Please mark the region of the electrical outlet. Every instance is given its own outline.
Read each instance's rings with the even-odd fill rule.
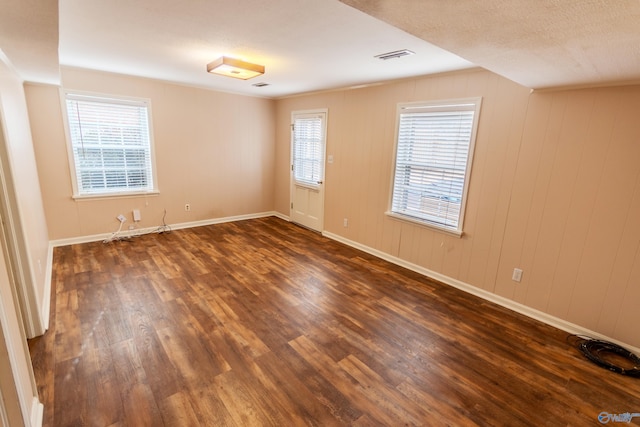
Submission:
[[[139,209],[134,209],[132,212],[134,222],[137,222],[141,221],[141,214]]]
[[[191,207],[189,203],[186,203],[184,207],[185,211],[190,211],[191,209]]]
[[[518,268],[514,268],[512,276],[512,280],[517,282],[521,282],[522,278],[523,270]]]
[[[348,218],[344,218],[343,221],[343,227],[348,227]]]
[[[117,217],[118,220],[122,223],[124,223],[126,221],[126,217],[122,214],[119,214]]]

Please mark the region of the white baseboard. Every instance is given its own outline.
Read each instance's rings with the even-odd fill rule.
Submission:
[[[43,301],[41,307],[42,325],[45,332],[49,329],[51,300],[50,296],[51,292],[53,269],[53,246],[50,241],[48,248],[45,270],[45,277],[44,288]]]
[[[290,222],[290,217],[283,214],[279,212],[275,211],[273,213],[272,211],[272,216],[278,217],[279,218],[288,222]]]
[[[248,214],[235,216],[211,219],[199,221],[180,223],[171,226],[172,229],[180,229],[191,228],[210,225],[244,220],[260,218],[272,216],[276,216],[276,212],[271,211],[265,212],[252,214]]]
[[[30,425],[34,427],[41,427],[43,424],[44,406],[37,397],[33,397],[32,402],[30,414]]]
[[[479,297],[485,300],[495,303],[501,306],[572,334],[588,336],[594,338],[611,342],[618,344],[635,353],[640,355],[640,348],[628,344],[617,340],[554,316],[498,295],[476,287],[469,284],[428,269],[378,250],[348,239],[336,234],[324,231],[323,236],[347,245],[392,263],[403,267],[438,281]]]
[[[173,224],[169,224],[172,230],[191,228],[216,224],[230,222],[252,219],[274,216],[285,219],[280,213],[273,211],[265,212],[217,218]],[[100,234],[61,239],[49,241],[52,248],[76,244],[103,241],[109,238],[113,233]],[[132,237],[152,233],[158,230],[158,226],[132,230],[123,230],[118,234],[123,237]]]

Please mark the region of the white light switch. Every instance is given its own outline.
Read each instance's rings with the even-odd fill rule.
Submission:
[[[512,280],[517,282],[521,282],[522,278],[523,270],[518,268],[514,268],[512,276]]]

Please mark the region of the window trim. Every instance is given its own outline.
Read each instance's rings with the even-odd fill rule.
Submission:
[[[410,102],[397,104],[395,134],[390,191],[388,203],[388,209],[385,213],[388,217],[460,237],[464,234],[463,228],[465,216],[469,185],[477,136],[477,131],[482,101],[482,97],[463,98],[442,100]],[[474,116],[470,138],[460,209],[457,225],[456,228],[424,219],[392,211],[393,205],[394,192],[396,173],[396,165],[398,154],[400,119],[402,113],[412,109],[421,110],[436,109],[443,111],[450,107],[452,111],[456,111],[455,106],[470,105],[475,105],[474,110]]]
[[[325,171],[327,132],[328,109],[323,109],[304,110],[296,111],[292,111],[291,116],[291,133],[292,131],[290,162],[292,166],[292,183],[297,186],[306,188],[317,191],[325,180],[326,170]],[[294,170],[295,162],[295,148],[293,140],[295,132],[294,126],[296,118],[303,119],[313,119],[317,118],[321,120],[321,129],[323,144],[320,161],[322,165],[321,170],[323,172],[316,183],[304,180],[298,180],[295,176],[296,171]]]
[[[142,98],[67,89],[61,88],[59,90],[65,136],[70,177],[72,186],[72,194],[71,198],[77,201],[82,200],[147,196],[159,195],[157,166],[156,165],[151,102],[150,98]],[[66,101],[68,96],[82,98],[95,98],[104,101],[113,101],[114,105],[118,103],[127,105],[138,104],[144,104],[147,110],[149,142],[149,154],[151,163],[152,177],[152,190],[139,190],[104,192],[85,194],[80,194],[72,142]]]

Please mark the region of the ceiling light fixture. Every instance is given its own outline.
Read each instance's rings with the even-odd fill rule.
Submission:
[[[264,66],[247,62],[237,59],[223,56],[212,62],[207,65],[207,70],[208,72],[230,77],[246,80],[253,78],[260,75],[264,74],[265,70]]]

